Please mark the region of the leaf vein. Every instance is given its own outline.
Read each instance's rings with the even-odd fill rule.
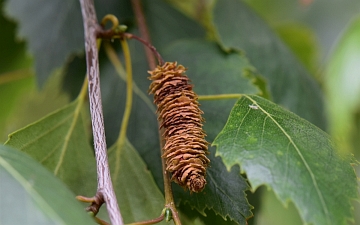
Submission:
[[[57,175],[62,164],[64,160],[66,152],[67,152],[67,148],[69,144],[71,138],[71,134],[72,134],[75,128],[76,123],[78,122],[78,118],[80,114],[81,108],[83,101],[81,98],[78,102],[74,112],[70,127],[66,135],[64,140],[64,144],[62,147],[61,152],[58,163],[57,164],[54,171],[54,174]]]

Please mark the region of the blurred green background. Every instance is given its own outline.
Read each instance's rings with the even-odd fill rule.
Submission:
[[[259,14],[290,48],[322,87],[326,97],[325,101],[328,118],[328,133],[332,135],[341,152],[354,154],[356,158],[360,160],[360,6],[360,0],[243,0]],[[28,53],[26,40],[19,40],[16,36],[16,22],[9,20],[3,10],[4,0],[0,0],[1,11],[0,20],[0,27],[1,31],[0,44],[0,141],[5,142],[8,134],[36,120],[69,102],[70,97],[61,91],[58,84],[60,78],[59,71],[55,71],[53,76],[41,90],[36,86],[32,55]],[[262,194],[258,210],[250,223],[260,225],[303,224],[292,202],[286,208],[279,202],[271,190],[263,187],[255,191]],[[196,8],[199,2],[203,1],[211,3],[211,1],[201,0],[197,1],[189,0],[180,1],[172,0],[171,3],[191,17],[196,18]],[[360,224],[360,204],[354,201],[355,224]],[[360,169],[358,165],[356,169],[359,177]]]

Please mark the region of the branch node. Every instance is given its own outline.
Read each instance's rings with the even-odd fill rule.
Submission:
[[[91,205],[86,208],[86,211],[91,212],[96,216],[99,211],[101,206],[105,203],[103,194],[101,190],[98,190],[95,196],[93,197],[77,196],[76,199],[82,202],[89,203],[91,203]]]

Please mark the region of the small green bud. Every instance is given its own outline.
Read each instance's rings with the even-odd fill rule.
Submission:
[[[115,30],[116,33],[122,33],[126,31],[128,27],[125,25],[120,25],[116,27]]]
[[[173,219],[172,214],[172,212],[170,208],[167,208],[165,211],[165,220],[168,222]]]

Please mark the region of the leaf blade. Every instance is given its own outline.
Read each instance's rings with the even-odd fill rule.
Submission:
[[[81,205],[75,200],[75,196],[67,189],[67,187],[47,171],[39,164],[27,155],[11,148],[1,145],[0,148],[0,175],[2,183],[0,190],[3,196],[0,200],[1,205],[6,206],[1,210],[0,215],[1,221],[7,224],[13,224],[15,217],[17,222],[44,224],[92,224],[94,223],[84,211]],[[36,216],[28,216],[33,214]],[[65,204],[67,207],[63,207]]]
[[[36,0],[23,2],[18,0],[7,0],[5,10],[8,16],[18,21],[19,27],[17,32],[19,37],[27,40],[29,49],[35,59],[35,67],[37,79],[37,84],[42,87],[55,69],[61,67],[67,60],[71,54],[82,54],[84,47],[84,35],[83,22],[80,5],[78,1],[66,0],[60,0],[48,1]],[[96,13],[100,21],[105,14],[113,13],[121,21],[128,19],[132,14],[131,6],[130,2],[122,1],[106,0],[102,3],[95,2]]]
[[[86,134],[80,113],[82,103],[78,99],[70,104],[19,130],[9,135],[6,145],[14,147],[28,154],[47,168],[67,184],[74,193],[81,195],[91,195],[96,189],[96,181],[95,162],[89,142],[85,134]]]
[[[234,1],[228,0],[216,1],[212,13],[213,18],[210,22],[213,26],[213,31],[217,37],[219,44],[228,50],[234,49],[245,52],[250,62],[264,77],[268,78],[271,94],[275,102],[284,106],[323,129],[326,127],[326,122],[323,107],[323,95],[317,83],[314,81],[306,70],[287,47],[274,33],[269,26],[250,9],[246,4],[239,0]]]
[[[148,170],[146,169],[146,165],[131,144],[126,140],[122,147],[118,142],[109,149],[109,164],[114,187],[119,204],[125,223],[129,223],[153,219],[159,216],[164,206],[164,199],[163,195],[157,186]],[[166,224],[165,221],[158,224]]]
[[[35,58],[35,65],[37,77],[37,82],[41,88],[47,79],[55,68],[59,68],[65,62],[68,55],[73,52],[78,52],[83,49],[83,31],[80,7],[78,3],[73,1],[56,1],[46,2],[38,0],[24,3],[25,2],[14,0],[7,1],[6,12],[12,17],[18,19],[20,23],[19,32],[19,36],[28,40],[30,50]],[[35,13],[38,16],[34,17]]]
[[[347,218],[351,218],[351,210],[350,199],[357,198],[357,186],[355,173],[350,164],[352,159],[338,155],[328,135],[308,122],[274,104],[256,96],[245,96],[238,101],[231,112],[228,122],[212,144],[217,146],[217,154],[223,158],[225,164],[229,169],[232,165],[239,164],[246,173],[251,184],[254,189],[263,184],[270,186],[284,204],[289,200],[293,201],[299,212],[304,222],[318,224],[345,224]],[[327,176],[329,172],[333,176]],[[340,204],[342,210],[339,210]],[[257,106],[255,108],[249,106]]]

